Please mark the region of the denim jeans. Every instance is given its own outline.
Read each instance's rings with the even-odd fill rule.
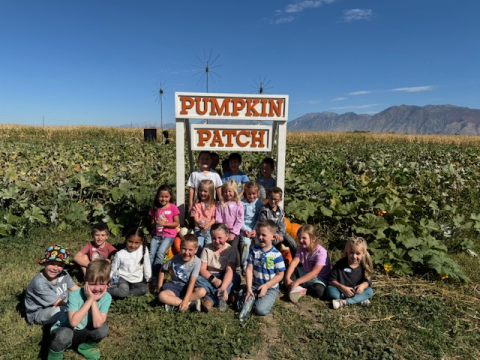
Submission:
[[[150,246],[150,253],[149,251],[150,262],[152,266],[152,278],[157,278],[163,264],[165,256],[166,251],[171,247],[174,241],[174,237],[153,236]]]
[[[210,231],[210,229],[206,230],[204,234],[202,234],[201,230],[197,227],[195,227],[195,229],[194,233],[198,240],[198,250],[196,256],[200,257],[202,251],[204,246],[208,244],[212,243]]]
[[[199,276],[196,281],[195,288],[200,287],[204,288],[207,293],[205,298],[211,300],[214,305],[218,305],[218,289],[213,286],[207,279],[202,276]],[[227,286],[227,293],[230,294],[232,290],[236,290],[239,287],[241,280],[240,276],[234,272],[231,283]],[[223,279],[225,273],[215,273],[217,274],[212,273],[216,278]]]
[[[371,287],[367,287],[361,294],[355,295],[352,297],[347,298],[346,296],[335,287],[331,285],[329,285],[326,290],[327,296],[331,299],[346,299],[346,301],[347,305],[351,305],[356,304],[368,299],[374,295],[374,293]]]
[[[107,290],[114,299],[121,299],[125,298],[129,296],[140,296],[145,295],[148,291],[148,285],[144,282],[134,283],[130,283],[126,280],[120,276],[118,283],[108,288]]]
[[[258,292],[259,294],[258,288],[261,285],[253,284],[252,287],[252,291],[255,295],[256,299],[253,309],[256,314],[260,316],[264,316],[269,314],[278,295],[279,291],[278,287],[274,289],[269,288],[266,293],[264,297],[258,297]],[[239,299],[239,301],[245,302],[246,292],[245,284],[243,286],[243,292],[242,299]],[[242,292],[242,290],[239,291]]]

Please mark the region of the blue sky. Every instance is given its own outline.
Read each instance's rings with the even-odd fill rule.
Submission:
[[[254,0],[233,1],[217,0],[160,1],[90,0],[80,1],[56,0],[0,0],[0,123],[17,123],[41,125],[44,116],[46,125],[94,124],[112,126],[144,122],[160,121],[160,105],[155,96],[161,84],[164,88],[163,123],[174,122],[174,91],[204,92],[206,88],[204,69],[207,61],[213,62],[209,79],[209,92],[256,93],[261,82],[266,82],[265,93],[290,95],[289,119],[294,119],[306,113],[327,111],[338,112],[375,113],[394,105],[450,104],[480,109],[480,24],[478,17],[480,2],[459,0],[315,0],[294,1]]]

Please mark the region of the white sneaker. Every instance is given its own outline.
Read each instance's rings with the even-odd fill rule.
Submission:
[[[301,297],[305,296],[307,292],[307,289],[300,286],[296,286],[296,287],[292,289],[289,293],[289,297],[292,302],[293,303],[297,303]]]
[[[346,300],[332,300],[332,305],[334,307],[332,308],[336,310],[341,308],[342,307],[346,306]]]
[[[201,304],[201,300],[196,300],[189,303],[189,308],[192,312],[193,311],[201,312],[202,309]]]
[[[370,306],[370,302],[369,299],[367,299],[361,302],[360,303],[361,306],[366,306],[364,307]]]

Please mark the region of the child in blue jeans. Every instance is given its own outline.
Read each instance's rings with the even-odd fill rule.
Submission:
[[[370,256],[367,250],[367,243],[362,237],[353,237],[348,239],[342,258],[334,266],[330,274],[329,281],[329,285],[326,290],[328,297],[332,299],[332,305],[335,310],[348,305],[360,304],[367,307],[370,303],[369,298],[373,296],[373,291],[371,287],[371,278],[373,271],[373,264]]]

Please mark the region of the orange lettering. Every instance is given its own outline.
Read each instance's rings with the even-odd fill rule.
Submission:
[[[256,142],[260,143],[259,144],[258,147],[262,148],[265,147],[264,141],[264,137],[265,131],[263,130],[258,130],[260,131],[254,130],[251,131],[252,137],[252,142],[251,147],[255,148],[256,146],[257,148]],[[257,137],[257,133],[258,131],[258,135]]]
[[[222,105],[220,107],[217,101],[217,98],[210,98],[211,108],[210,115],[213,116],[217,115],[221,116],[222,115],[229,116],[230,114],[228,107],[228,105],[231,99],[227,98],[223,99]]]
[[[240,136],[245,135],[243,136],[249,137],[251,136],[250,132],[246,131],[247,130],[243,130],[239,132],[236,139],[237,143],[240,147],[246,147],[248,145],[248,141],[246,142],[242,142],[240,138]]]
[[[216,147],[217,142],[219,147],[224,147],[224,144],[221,137],[219,130],[214,130],[214,135],[212,141],[210,145],[212,147]]]
[[[270,111],[268,116],[271,117],[275,116],[274,115],[274,110],[277,117],[281,117],[281,109],[283,105],[284,99],[278,99],[277,102],[277,106],[275,106],[275,102],[274,98],[269,100],[270,104]]]
[[[211,138],[211,134],[210,130],[206,129],[198,129],[197,132],[198,130],[199,141],[197,146],[205,146],[205,142],[206,142]]]
[[[268,101],[268,99],[261,99],[260,101],[262,104],[262,111],[260,115],[261,116],[267,116],[266,105],[266,104]]]
[[[240,98],[234,98],[233,100],[232,98],[233,105],[233,109],[232,116],[238,116],[239,114],[239,110],[243,110],[241,109],[245,108],[245,100]]]
[[[253,116],[260,116],[260,114],[255,108],[255,106],[261,101],[258,99],[246,99],[247,103],[247,111],[245,115],[248,116],[252,116],[253,113]]]
[[[181,104],[181,109],[180,114],[188,114],[188,110],[194,107],[194,102],[193,98],[189,97],[182,97],[180,98]],[[189,103],[187,106],[187,102]]]
[[[233,147],[232,138],[232,136],[235,136],[236,132],[236,130],[223,130],[223,136],[227,135],[227,142],[226,147]]]
[[[208,109],[207,103],[209,99],[207,97],[206,99],[204,98],[197,97],[195,98],[196,106],[196,111],[198,115],[203,115],[207,113]],[[200,110],[200,102],[203,101],[204,106],[203,110]]]

